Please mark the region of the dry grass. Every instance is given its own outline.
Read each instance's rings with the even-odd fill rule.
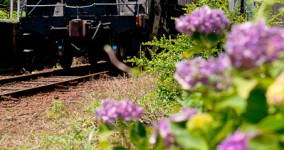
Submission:
[[[166,108],[173,106],[170,104],[149,98],[149,94],[156,90],[156,80],[155,76],[143,76],[138,78],[114,77],[109,77],[94,81],[87,82],[78,88],[74,89],[70,92],[64,93],[59,96],[55,92],[49,93],[55,95],[46,97],[49,101],[53,101],[51,106],[36,117],[31,118],[21,125],[15,122],[15,126],[6,129],[5,133],[0,133],[0,149],[79,149],[83,149],[87,143],[87,139],[91,129],[95,128],[95,133],[93,138],[92,147],[94,149],[98,148],[96,145],[98,141],[97,133],[98,121],[93,110],[100,106],[100,101],[106,99],[114,99],[121,100],[128,99],[137,103],[145,109],[145,113],[142,120],[146,123],[151,123],[162,116],[161,112],[165,112]],[[8,122],[13,122],[13,119]]]

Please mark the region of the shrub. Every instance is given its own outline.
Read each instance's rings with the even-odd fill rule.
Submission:
[[[226,45],[224,49],[220,49],[215,57],[210,57],[213,53],[206,54],[201,50],[187,57],[181,62],[176,65],[176,69],[175,78],[184,90],[185,94],[183,99],[179,100],[183,107],[180,113],[161,119],[157,124],[152,127],[152,134],[149,141],[152,145],[148,145],[144,143],[148,132],[146,127],[136,122],[129,126],[136,126],[135,133],[131,134],[130,141],[135,137],[134,145],[138,149],[188,149],[207,150],[216,149],[221,150],[276,149],[284,149],[283,135],[284,127],[284,64],[283,60],[284,56],[284,46],[280,41],[284,41],[284,29],[277,27],[266,25],[264,21],[258,18],[254,21],[246,22],[238,25],[234,25],[227,35],[221,36],[216,36],[216,39],[221,46]],[[180,53],[187,52],[187,48],[180,49],[176,48],[184,44],[189,44],[190,49],[195,48],[194,44],[202,42],[194,37],[188,37],[181,35],[175,41],[184,40],[189,42],[184,43],[174,44],[165,42],[173,39],[156,41],[153,45],[169,49],[162,49],[162,53],[154,54],[160,58],[154,57],[151,61],[145,60],[138,60],[141,62],[145,61],[146,65],[146,71],[153,73],[158,73],[161,77],[165,72],[169,80],[171,79],[170,72],[173,71],[174,64],[182,58],[178,58],[178,49]],[[199,30],[192,30],[192,36],[198,32],[198,37],[205,37],[211,33],[202,32]],[[262,11],[273,4],[265,1],[259,10]],[[208,49],[218,49],[216,45],[209,44]],[[172,66],[168,68],[163,68],[164,64]],[[219,40],[226,37],[226,40]],[[213,34],[217,30],[212,30]],[[153,63],[161,61],[159,64]],[[178,94],[172,91],[174,95]],[[193,100],[198,103],[192,103]],[[171,86],[173,90],[176,88]],[[168,61],[165,59],[169,57]],[[166,60],[159,60],[162,58]]]
[[[165,36],[160,39],[155,38],[153,41],[143,43],[151,48],[144,52],[143,52],[141,58],[135,58],[129,61],[134,63],[140,67],[142,67],[145,73],[158,74],[158,85],[157,92],[161,99],[174,100],[182,95],[182,91],[175,81],[173,77],[176,62],[180,61],[185,58],[193,58],[199,56],[206,58],[212,56],[216,56],[224,50],[222,46],[225,41],[224,34],[210,34],[206,35],[195,32],[194,36],[188,36],[184,34],[179,34],[174,38]],[[244,22],[246,19],[244,15],[241,15],[237,9],[230,11],[228,7],[228,0],[214,0],[212,1],[199,1],[195,3],[188,4],[188,6],[186,9],[187,13],[191,13],[197,8],[207,5],[213,9],[220,8],[228,18],[231,24]],[[224,32],[228,32],[225,29]]]

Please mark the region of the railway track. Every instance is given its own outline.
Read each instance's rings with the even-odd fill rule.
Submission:
[[[80,82],[84,81],[91,80],[100,76],[100,75],[108,73],[110,71],[97,71],[93,73],[89,73],[91,68],[88,66],[82,66],[80,67],[72,68],[68,70],[64,70],[60,69],[52,71],[44,72],[33,74],[24,75],[16,76],[8,78],[0,79],[0,100],[17,100],[21,96],[28,95],[40,92],[46,91],[50,91],[55,89],[68,90],[68,86],[77,84]]]

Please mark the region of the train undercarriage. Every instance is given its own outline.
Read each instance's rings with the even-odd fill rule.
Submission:
[[[21,30],[20,44],[21,60],[24,68],[28,70],[43,69],[43,67],[51,67],[59,64],[64,68],[69,68],[72,63],[73,57],[80,56],[84,56],[87,62],[95,66],[99,60],[109,61],[107,55],[103,49],[104,45],[111,45],[117,56],[121,60],[138,55],[141,43],[149,40],[161,33],[170,34],[174,28],[174,24],[170,17],[176,17],[182,14],[181,11],[182,6],[179,6],[177,2],[173,0],[91,0],[87,1],[67,0],[27,0],[23,10],[27,16],[20,18],[20,32]],[[172,13],[169,16],[168,12]]]

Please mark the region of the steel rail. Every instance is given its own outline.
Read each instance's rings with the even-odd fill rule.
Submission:
[[[35,93],[42,91],[51,90],[56,88],[57,86],[58,85],[65,84],[77,81],[81,81],[90,80],[94,78],[99,75],[104,74],[110,72],[108,71],[103,71],[101,72],[95,73],[87,75],[75,77],[75,78],[65,80],[47,84],[46,85],[34,86],[36,87],[22,89],[10,92],[6,92],[0,93],[0,98],[1,96],[4,100],[7,97],[13,97],[13,98],[25,95],[27,95]]]
[[[48,71],[46,72],[31,74],[22,75],[13,77],[12,77],[1,79],[0,80],[0,85],[3,84],[4,84],[15,81],[23,81],[35,78],[41,76],[49,76],[56,71]]]
[[[58,74],[63,71],[65,70],[63,69],[56,69],[54,70],[42,72],[31,74],[21,75],[13,77],[6,78],[2,79],[0,79],[0,87],[3,83],[4,84],[14,81],[23,81],[35,78],[40,76],[47,77],[45,76],[50,76],[58,73]],[[86,66],[81,66],[73,67],[70,69],[78,69],[84,67],[90,67],[90,65],[84,65]]]

